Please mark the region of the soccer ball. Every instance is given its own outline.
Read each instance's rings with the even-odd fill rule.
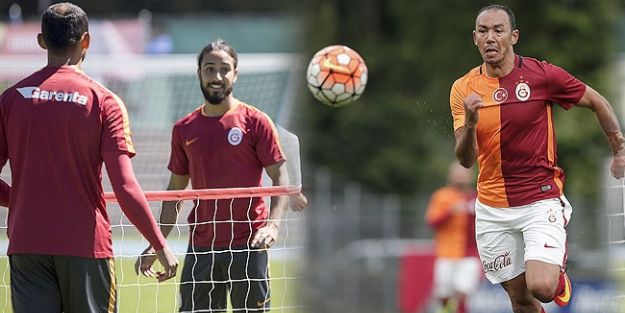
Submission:
[[[322,49],[315,54],[309,64],[307,70],[307,84],[309,89],[315,98],[328,106],[337,107],[346,105],[358,99],[364,91],[368,77],[366,65],[362,57],[355,50],[343,45],[333,45]]]

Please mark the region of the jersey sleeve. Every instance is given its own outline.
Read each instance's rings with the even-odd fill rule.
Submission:
[[[8,159],[8,146],[6,138],[5,126],[5,116],[4,112],[5,108],[3,102],[6,97],[4,93],[0,97],[0,172],[4,167]],[[0,205],[7,207],[10,201],[10,192],[11,188],[7,183],[0,179]]]
[[[177,124],[173,128],[172,132],[171,147],[170,158],[168,168],[171,172],[177,175],[189,175],[189,161],[186,153],[184,149],[182,137],[182,131],[181,126]]]
[[[453,127],[454,131],[463,126],[465,121],[464,105],[463,101],[464,97],[461,90],[459,81],[456,81],[452,86],[450,94],[450,103],[451,111],[453,119]]]
[[[6,122],[6,107],[4,103],[7,97],[5,92],[0,95],[0,169],[5,165],[8,159],[8,146],[5,129],[6,127],[5,120]]]
[[[101,139],[101,154],[104,155],[112,153],[126,153],[131,157],[135,155],[135,152],[131,138],[130,124],[127,112],[124,104],[122,100],[114,94],[104,96],[103,101],[102,110],[103,132]]]
[[[564,108],[569,109],[579,102],[586,90],[586,84],[579,80],[563,69],[555,65],[545,62],[544,62],[547,75],[549,78],[549,100],[558,104]]]
[[[439,227],[442,224],[451,217],[452,213],[450,209],[449,196],[444,190],[439,190],[432,195],[426,214],[426,220],[429,225],[435,228]]]
[[[261,162],[262,166],[266,167],[282,161],[286,160],[282,147],[280,146],[278,132],[275,125],[267,115],[263,113],[259,113],[257,120],[255,132],[255,137],[256,151],[258,158]]]

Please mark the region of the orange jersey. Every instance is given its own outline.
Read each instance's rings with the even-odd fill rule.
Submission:
[[[556,143],[552,112],[552,106],[555,102],[567,110],[578,102],[586,91],[586,85],[559,67],[536,59],[516,56],[513,71],[502,78],[488,77],[480,65],[453,83],[449,100],[456,130],[463,126],[465,121],[463,100],[472,92],[481,96],[484,105],[479,111],[479,121],[476,128],[478,151],[477,159],[479,168],[477,188],[479,201],[492,207],[505,208],[523,205],[544,199],[558,197],[563,193],[564,173],[557,165]]]
[[[435,229],[435,235],[436,251],[437,257],[452,258],[460,258],[468,256],[476,256],[477,254],[475,235],[475,221],[474,206],[475,194],[460,191],[456,188],[448,186],[438,190],[433,194],[428,207],[426,215],[426,219],[429,225]]]

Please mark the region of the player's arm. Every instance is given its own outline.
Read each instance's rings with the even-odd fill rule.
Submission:
[[[6,136],[5,129],[5,125],[0,124],[0,172],[4,167],[8,159],[8,152]],[[0,206],[9,207],[10,193],[11,187],[4,181],[0,179]],[[4,101],[5,93],[0,94],[0,103]],[[0,109],[0,115],[2,115],[4,111]],[[0,118],[0,123],[4,120],[4,118]]]
[[[606,136],[610,147],[613,153],[613,157],[611,165],[611,169],[612,175],[616,178],[621,178],[624,176],[625,168],[625,139],[621,131],[621,127],[611,106],[607,100],[600,94],[589,86],[587,86],[586,90],[582,97],[576,105],[582,107],[588,108],[594,112],[602,129]]]
[[[160,229],[164,237],[166,238],[173,228],[173,226],[177,221],[179,210],[178,201],[163,201],[161,209],[160,220]],[[153,277],[157,274],[153,271],[152,266],[155,260],[154,253],[155,255],[155,250],[153,246],[148,246],[137,260],[135,264],[135,273],[141,273],[147,277]],[[169,183],[166,190],[182,190],[186,188],[189,182],[189,175],[178,175],[171,172]]]
[[[163,281],[175,276],[178,264],[178,260],[171,252],[152,215],[142,189],[136,179],[129,156],[124,153],[110,153],[104,155],[104,160],[113,190],[123,212],[155,249],[156,257],[164,268],[164,272],[160,273],[155,273],[159,281]]]
[[[478,151],[476,129],[479,118],[478,110],[484,105],[481,99],[476,93],[472,93],[464,99],[464,125],[459,127],[455,132],[456,145],[455,146],[455,153],[458,160],[461,165],[467,168],[471,168],[477,159]]]
[[[251,243],[252,247],[269,247],[274,244],[277,238],[281,220],[285,212],[287,205],[287,197],[283,195],[281,196],[276,196],[272,197],[269,217],[266,225],[258,230]],[[286,186],[287,183],[286,178],[286,172],[285,161],[280,161],[265,168],[268,175],[271,178],[273,186]]]
[[[177,221],[177,219],[180,207],[179,205],[180,201],[163,201],[162,206],[160,217],[160,225],[161,231],[166,238],[173,228],[173,226]],[[166,190],[182,190],[186,188],[190,180],[189,175],[179,175],[171,173],[169,182]]]
[[[0,179],[0,206],[8,207],[9,206],[10,194],[11,187],[4,181]]]
[[[447,199],[449,195],[444,193],[444,191],[440,190],[433,194],[430,200],[426,213],[426,221],[428,225],[435,229],[439,228],[452,218],[455,211],[452,206]]]

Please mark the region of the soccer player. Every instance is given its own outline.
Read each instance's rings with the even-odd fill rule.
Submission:
[[[302,184],[300,149],[300,144],[298,136],[277,124],[276,127],[278,132],[279,142],[281,147],[287,160],[285,163],[287,179],[286,180],[289,185],[294,186],[301,186]],[[288,207],[293,211],[302,211],[308,206],[308,199],[301,190],[299,193],[288,196]],[[263,185],[266,185],[265,182],[269,182],[270,178],[263,173]]]
[[[111,233],[101,182],[101,166],[105,163],[114,191],[124,213],[155,248],[155,254],[164,267],[164,272],[157,274],[159,282],[175,276],[178,261],[170,251],[151,213],[146,199],[134,175],[130,159],[134,154],[125,107],[118,97],[80,70],[90,43],[87,15],[81,8],[70,3],[59,3],[48,7],[42,15],[41,32],[37,38],[40,46],[47,51],[47,65],[6,90],[0,97],[0,163],[2,167],[10,160],[12,183],[10,191],[8,227],[12,306],[15,312],[116,312],[116,290]]]
[[[481,275],[481,267],[478,257],[475,238],[475,215],[474,208],[476,195],[473,186],[473,171],[463,167],[457,162],[452,162],[449,167],[448,176],[448,185],[435,191],[431,198],[426,215],[427,222],[435,231],[436,258],[434,270],[434,296],[440,300],[443,312],[448,312],[467,313],[466,298],[478,288]]]
[[[519,37],[513,12],[503,5],[492,5],[481,8],[476,19],[473,38],[484,62],[454,82],[451,90],[450,103],[453,117],[456,142],[455,153],[462,166],[470,167],[477,161],[479,165],[478,196],[476,203],[476,233],[479,253],[487,278],[493,283],[501,283],[510,298],[514,312],[544,312],[540,304],[554,301],[560,306],[568,305],[571,294],[571,286],[566,271],[566,234],[565,227],[570,219],[572,208],[563,193],[564,173],[557,163],[556,146],[552,112],[554,103],[567,110],[575,106],[589,109],[595,114],[613,152],[611,171],[615,178],[623,177],[625,166],[624,139],[618,122],[608,101],[597,92],[559,67],[546,62],[515,54],[513,48]]]
[[[204,99],[203,105],[174,124],[172,135],[171,154],[168,168],[172,172],[167,190],[180,190],[186,188],[190,180],[194,189],[244,187],[261,187],[261,172],[265,169],[275,186],[286,186],[285,157],[279,144],[277,131],[273,123],[265,113],[235,98],[232,92],[238,73],[238,58],[234,49],[222,40],[218,39],[204,47],[198,56],[198,68],[197,73]],[[181,312],[196,311],[225,311],[227,307],[227,296],[229,292],[232,307],[235,311],[262,312],[269,310],[270,304],[267,249],[276,241],[281,218],[286,208],[286,196],[272,198],[271,209],[267,210],[262,197],[228,200],[200,200],[187,219],[191,225],[190,242],[181,277]],[[176,221],[177,211],[176,202],[164,202],[160,218],[163,234],[167,235]],[[137,262],[137,270],[148,276],[152,275],[151,265],[155,258],[143,255]],[[145,252],[151,252],[149,247]]]

